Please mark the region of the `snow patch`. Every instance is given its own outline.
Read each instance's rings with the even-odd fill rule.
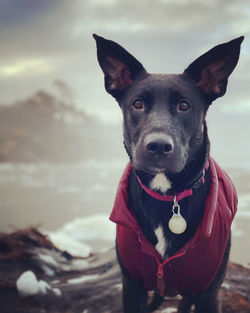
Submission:
[[[226,282],[223,282],[222,287],[224,287],[226,289],[230,289],[230,284]]]
[[[122,284],[120,283],[118,283],[114,285],[113,288],[119,291],[122,291]]]
[[[108,215],[102,214],[97,214],[83,218],[78,218],[64,225],[56,231],[47,233],[54,244],[61,250],[66,251],[72,255],[76,256],[87,257],[91,254],[91,248],[85,241],[104,241],[113,242],[115,237],[115,224],[109,221]]]
[[[84,257],[88,257],[90,255],[91,251],[91,250],[90,246],[73,238],[66,234],[63,230],[59,230],[59,231],[49,233],[49,236],[52,241],[57,248],[63,251],[67,251],[69,253],[74,256]]]
[[[40,294],[44,295],[46,294],[48,290],[52,290],[51,286],[45,281],[44,280],[40,280],[38,281],[35,276],[35,279],[33,283],[33,285],[36,283],[38,291],[37,293]],[[24,279],[25,281],[25,278]]]
[[[58,288],[53,288],[52,290],[56,296],[60,297],[62,294],[61,290]]]
[[[40,280],[38,281],[35,275],[32,271],[27,271],[23,273],[22,273],[20,277],[18,279],[16,283],[16,288],[17,286],[18,293],[21,297],[25,297],[37,295],[45,295],[49,290],[53,292],[56,296],[61,296],[61,291],[57,288],[52,288],[46,281]]]
[[[43,265],[42,266],[42,270],[44,271],[45,275],[51,277],[55,275],[55,271],[48,267],[49,266]]]
[[[75,259],[77,260],[73,260],[71,264],[71,269],[76,270],[83,270],[81,269],[86,268],[90,265],[89,264],[87,260]]]
[[[80,241],[89,240],[96,240],[94,239],[102,240],[113,241],[115,237],[115,224],[109,221],[109,216],[104,214],[97,214],[82,218],[77,218],[71,222],[64,225],[59,231],[73,238]]]
[[[100,276],[98,275],[86,275],[84,276],[71,279],[68,280],[68,283],[71,284],[78,284],[91,280],[97,279]]]
[[[165,308],[162,312],[161,310],[161,313],[177,313],[176,308],[170,307],[166,309]]]
[[[84,269],[89,267],[89,264],[87,260],[83,260],[79,259],[81,260],[73,260],[68,264],[63,264],[60,266],[63,271],[76,271]]]
[[[51,255],[39,254],[39,258],[46,263],[50,265],[57,266],[58,266],[58,263],[56,261]]]

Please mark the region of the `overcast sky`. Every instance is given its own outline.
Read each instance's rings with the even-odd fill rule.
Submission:
[[[40,88],[53,88],[53,82],[58,79],[63,80],[72,88],[76,104],[90,113],[97,114],[107,120],[114,121],[120,114],[118,107],[113,99],[105,93],[103,86],[103,77],[96,60],[96,50],[94,41],[91,34],[95,33],[118,42],[141,61],[149,72],[172,73],[180,73],[198,56],[217,44],[230,40],[241,35],[245,35],[240,61],[230,80],[227,94],[224,98],[217,101],[221,109],[250,114],[249,88],[250,82],[250,0],[145,0],[140,1],[130,0],[0,0],[0,102],[4,103],[29,96],[36,90]]]

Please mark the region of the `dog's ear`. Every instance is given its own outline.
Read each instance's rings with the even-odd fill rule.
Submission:
[[[197,86],[202,90],[209,102],[211,102],[217,98],[223,96],[226,91],[228,78],[234,69],[237,64],[239,58],[240,50],[240,46],[245,36],[240,37],[226,43],[216,46],[201,56],[192,63],[189,66],[184,72],[193,78]]]
[[[98,61],[103,72],[105,77],[105,90],[109,93],[119,101],[119,100],[122,95],[125,88],[129,86],[134,80],[138,74],[142,72],[146,72],[144,68],[140,62],[135,59],[132,55],[119,45],[113,41],[107,40],[95,34],[93,36],[96,41],[97,47],[97,53]]]

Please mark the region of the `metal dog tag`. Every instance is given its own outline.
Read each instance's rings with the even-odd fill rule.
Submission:
[[[184,233],[187,227],[187,224],[185,220],[181,215],[180,210],[180,206],[177,201],[175,196],[174,201],[174,203],[172,209],[173,215],[169,221],[168,226],[171,232],[175,234],[179,234]]]

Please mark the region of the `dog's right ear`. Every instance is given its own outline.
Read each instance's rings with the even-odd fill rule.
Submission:
[[[135,59],[132,55],[119,45],[113,41],[107,40],[95,34],[92,35],[96,41],[97,47],[97,55],[99,64],[104,74],[105,78],[105,87],[106,91],[119,101],[125,89],[133,82],[137,75],[143,72],[146,72],[144,68],[140,62]]]
[[[241,44],[245,36],[240,37],[225,43],[216,46],[201,56],[192,63],[189,66],[185,71],[190,77],[192,77],[195,83],[202,91],[210,103],[215,100],[215,99],[224,95],[226,91],[228,79],[230,75],[233,71],[237,64],[239,57]]]

